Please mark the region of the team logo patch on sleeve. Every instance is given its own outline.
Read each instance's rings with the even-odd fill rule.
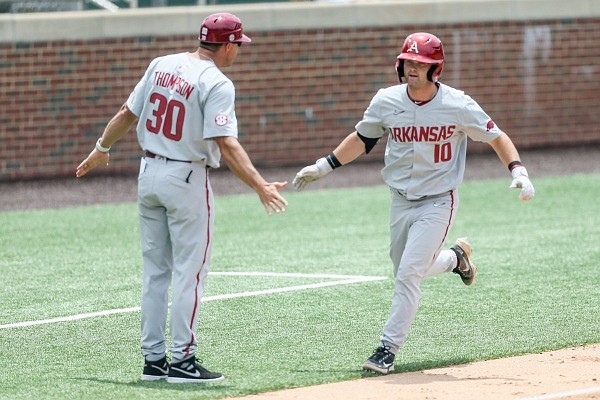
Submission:
[[[229,120],[228,121],[228,116],[224,114],[219,114],[215,117],[215,121],[216,125],[221,126],[223,126],[227,124]]]
[[[495,123],[491,120],[490,119],[487,123],[487,129],[486,129],[488,132],[494,128],[495,127]]]

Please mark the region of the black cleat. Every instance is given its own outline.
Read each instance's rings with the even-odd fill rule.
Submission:
[[[162,379],[166,379],[168,375],[169,371],[169,365],[166,356],[161,359],[156,361],[148,361],[146,358],[145,361],[143,371],[141,378],[142,381],[156,381]]]
[[[375,351],[363,364],[363,369],[372,371],[384,374],[394,370],[394,364],[395,355],[389,351],[391,347],[387,346],[379,346]]]
[[[457,239],[454,246],[450,247],[457,255],[459,261],[458,263],[458,267],[454,268],[453,272],[459,275],[465,285],[471,285],[475,280],[477,273],[477,268],[470,260],[473,250],[471,245],[466,237]]]
[[[200,363],[200,362],[193,357],[178,363],[172,363],[170,367],[167,379],[167,382],[172,383],[199,383],[220,381],[224,378],[222,374],[217,372],[212,372],[204,368]]]

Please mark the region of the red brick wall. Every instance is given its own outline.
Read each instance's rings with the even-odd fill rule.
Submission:
[[[403,39],[408,33],[425,30],[437,34],[445,44],[446,60],[442,81],[469,93],[513,139],[519,148],[592,144],[599,145],[600,94],[600,22],[597,18],[548,21],[433,25],[404,25],[382,28],[335,29],[251,32],[253,44],[241,47],[236,65],[224,71],[236,83],[240,140],[257,166],[299,165],[311,161],[333,149],[354,127],[377,89],[397,83],[393,64]],[[108,121],[124,101],[152,58],[168,53],[196,50],[195,32],[185,36],[0,44],[0,181],[73,176],[76,165],[91,149]],[[111,166],[95,174],[130,174],[136,172],[141,154],[132,131],[111,153]],[[381,157],[385,146],[380,143],[365,160]],[[470,152],[488,151],[486,144],[470,143]]]

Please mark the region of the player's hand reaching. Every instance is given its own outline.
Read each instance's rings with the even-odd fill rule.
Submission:
[[[305,167],[297,173],[293,181],[293,186],[297,191],[301,191],[305,187],[307,183],[314,181],[321,178],[334,170],[329,163],[325,158],[319,158],[315,164]]]
[[[99,165],[108,165],[109,163],[110,154],[107,152],[101,152],[96,149],[94,149],[83,162],[82,161],[76,170],[76,176],[80,177],[86,174],[93,169]]]
[[[284,212],[288,204],[287,200],[279,193],[279,189],[280,190],[286,187],[288,182],[269,182],[265,184],[263,190],[258,192],[259,197],[267,213],[270,215],[274,212],[277,213]]]
[[[526,168],[522,166],[516,166],[511,172],[513,179],[510,188],[512,189],[514,188],[521,189],[519,197],[522,201],[527,201],[532,200],[535,194],[535,189],[529,178]]]

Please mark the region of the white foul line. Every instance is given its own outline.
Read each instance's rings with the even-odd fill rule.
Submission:
[[[213,272],[209,275],[234,276],[260,276],[281,277],[304,278],[339,279],[334,281],[322,282],[311,284],[292,286],[254,291],[244,292],[203,297],[202,302],[221,300],[264,295],[320,288],[332,286],[378,281],[387,279],[386,277],[376,276],[360,276],[320,274],[283,273],[239,272]],[[120,314],[140,311],[140,306],[127,308],[107,310],[41,320],[27,321],[2,325],[0,325],[0,329],[16,328],[63,322],[73,321],[115,314]]]
[[[316,278],[337,279],[341,279],[345,280],[350,279],[355,279],[367,281],[373,281],[386,279],[385,277],[371,276],[364,276],[360,275],[356,276],[350,275],[328,274],[317,274],[295,273],[262,272],[211,272],[210,275],[225,276],[259,276],[280,277],[303,278]]]
[[[581,395],[593,393],[600,392],[600,386],[591,387],[575,390],[548,394],[534,397],[522,398],[518,400],[542,400],[561,399],[579,395]]]

